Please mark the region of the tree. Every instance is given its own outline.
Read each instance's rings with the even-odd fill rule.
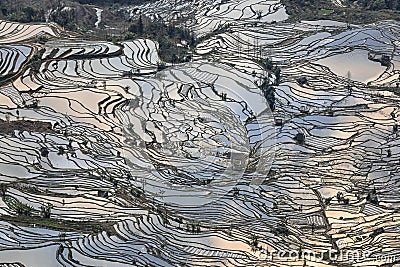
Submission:
[[[58,153],[56,154],[60,155],[64,155],[65,151],[64,147],[60,146],[58,148]]]
[[[272,111],[276,110],[275,109],[275,90],[274,85],[273,87],[271,83],[270,85],[270,81],[268,77],[264,77],[263,79],[263,83],[261,84],[260,88],[264,95],[264,96],[268,103],[271,110]]]
[[[66,233],[64,232],[60,232],[58,235],[59,239],[61,242],[64,241],[65,241],[66,235]]]
[[[42,147],[41,149],[40,147],[40,153],[42,157],[47,157],[49,153],[48,149],[46,147]]]
[[[250,238],[250,244],[252,251],[255,251],[257,248],[259,243],[258,238],[255,234],[252,234]]]
[[[50,204],[45,205],[47,206],[42,205],[41,208],[41,214],[42,218],[50,218],[52,205]]]
[[[139,17],[138,24],[138,32],[139,34],[143,34],[144,32],[144,27],[143,22],[141,14]]]
[[[157,70],[160,71],[166,68],[166,64],[163,62],[157,62]]]
[[[274,71],[275,77],[276,77],[275,84],[275,85],[279,85],[281,76],[281,69],[278,67],[276,67]]]
[[[263,10],[256,10],[255,13],[258,20],[260,20],[261,19],[263,14]]]

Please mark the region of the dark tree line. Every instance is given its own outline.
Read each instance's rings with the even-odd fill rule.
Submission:
[[[24,23],[37,22],[41,22],[45,20],[45,13],[44,9],[37,9],[29,6],[21,8],[8,8],[4,6],[0,8],[0,15],[4,18],[11,21],[15,21]]]
[[[64,1],[44,1],[41,6],[34,2],[32,3],[27,3],[23,6],[19,5],[14,5],[10,0],[6,1],[2,0],[4,1],[0,1],[0,18],[12,21],[20,22],[24,23],[41,22],[46,22],[46,13],[51,11],[48,15],[49,21],[57,23],[62,26],[68,30],[76,30],[82,17],[83,14],[78,14],[76,11],[77,6],[76,5],[69,9],[63,7],[67,7]]]
[[[263,78],[262,83],[260,86],[260,88],[264,95],[268,103],[271,110],[272,111],[276,110],[275,109],[275,86],[279,85],[281,80],[281,70],[278,66],[274,65],[272,61],[268,58],[263,58],[258,61],[258,62],[268,74],[264,77]],[[271,77],[270,73],[274,73],[275,79],[274,83],[272,83],[270,79]]]

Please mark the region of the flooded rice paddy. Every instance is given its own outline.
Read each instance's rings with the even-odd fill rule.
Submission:
[[[378,87],[395,87],[398,82],[399,40],[400,25],[393,20],[362,26],[327,21],[288,23],[285,8],[279,1],[202,1],[194,5],[164,0],[134,8],[130,11],[132,16],[139,10],[152,17],[182,14],[194,15],[189,25],[200,37],[223,25],[227,28],[206,37],[195,49],[192,62],[173,65],[168,63],[166,69],[159,70],[158,44],[151,40],[141,39],[119,43],[84,41],[69,35],[53,24],[29,25],[0,21],[0,77],[13,75],[14,79],[0,87],[0,118],[11,123],[24,120],[49,122],[52,128],[46,131],[18,131],[0,136],[0,194],[0,263],[19,263],[24,266],[384,266],[400,256],[399,229],[399,166],[400,154],[398,132],[399,97]],[[292,251],[334,252],[335,257],[303,259],[289,256]],[[275,101],[273,111],[260,87],[265,78],[275,86]],[[274,73],[267,73],[258,62],[268,56],[281,70],[280,82]],[[25,63],[40,49],[44,49],[40,66],[35,70]],[[53,37],[44,46],[33,41],[43,33]],[[368,252],[365,256],[352,259],[337,256],[361,251]],[[391,62],[385,66],[374,60],[386,55]]]

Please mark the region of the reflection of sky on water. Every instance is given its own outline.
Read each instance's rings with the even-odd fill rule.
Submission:
[[[0,251],[0,256],[1,262],[20,262],[26,266],[33,267],[60,266],[60,264],[55,258],[59,245],[49,246],[35,249],[23,250],[10,250]]]
[[[359,49],[357,49],[351,52],[333,56],[322,59],[316,62],[322,65],[329,67],[331,71],[340,76],[344,77],[348,77],[350,71],[350,78],[353,80],[365,83],[369,81],[374,80],[382,74],[385,69],[380,63],[372,61],[368,59],[368,51]]]

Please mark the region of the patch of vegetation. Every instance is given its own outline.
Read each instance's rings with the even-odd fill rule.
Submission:
[[[0,0],[0,19],[25,23],[40,22],[47,22],[45,21],[55,22],[64,27],[65,29],[73,31],[84,28],[89,25],[93,29],[96,19],[95,10],[91,7],[82,5],[77,2],[75,2],[68,0],[48,0],[42,1],[20,0]]]
[[[35,215],[37,216],[40,214],[35,209],[26,204],[19,201],[15,198],[8,196],[4,196],[3,199],[5,204],[18,215],[21,216],[31,216]]]
[[[281,222],[275,227],[277,228],[274,228],[270,231],[276,235],[282,236],[286,236],[290,235],[290,232],[286,224],[287,223]]]
[[[258,236],[254,235],[256,234],[251,234],[249,244],[251,247],[252,251],[256,251],[258,247],[259,243],[259,239]]]
[[[278,66],[274,65],[272,61],[268,58],[264,58],[257,61],[263,68],[266,71],[267,75],[263,78],[262,83],[260,86],[260,88],[264,95],[268,103],[271,110],[272,111],[276,110],[275,109],[275,86],[279,85],[281,78],[281,70]],[[270,79],[271,77],[271,73],[273,73],[275,77],[275,80],[273,84]]]
[[[47,122],[37,121],[25,120],[7,121],[0,119],[0,134],[6,135],[10,135],[14,134],[14,131],[19,131],[40,132],[45,132],[49,133],[54,132],[51,123]]]
[[[64,8],[66,7],[62,5],[59,5],[52,11],[49,17],[50,21],[57,23],[62,26],[66,29],[71,31],[75,31],[78,29],[77,26],[78,24],[73,22],[77,19],[76,18],[77,15],[75,9]]]
[[[18,216],[0,215],[0,219],[3,221],[9,222],[19,226],[23,226],[32,227],[34,226],[48,229],[57,230],[61,232],[72,231],[89,234],[98,233],[105,231],[110,234],[114,234],[115,231],[113,227],[114,222],[84,221],[77,221],[63,220],[52,218],[44,218],[37,216]]]
[[[400,10],[400,0],[349,0],[346,2],[350,3],[355,4],[368,10],[382,10],[386,9],[391,10]]]
[[[41,49],[38,53],[34,54],[31,59],[30,58],[29,64],[33,71],[39,71],[40,67],[42,63],[42,57],[45,51],[45,49]]]
[[[37,227],[36,226],[48,229],[57,230],[61,232],[70,231],[93,234],[91,233],[98,233],[105,231],[109,233],[115,233],[113,226],[114,222],[110,221],[105,222],[93,221],[78,221],[62,220],[54,218],[51,214],[53,206],[50,204],[43,204],[40,209],[36,209],[24,203],[13,197],[6,194],[8,185],[1,184],[0,187],[4,203],[13,211],[15,212],[15,216],[9,215],[0,215],[0,220],[7,221],[19,226]],[[65,238],[66,237],[65,233],[61,233],[61,237]]]
[[[331,9],[322,9],[318,11],[318,15],[322,16],[326,16],[331,14],[335,11]]]
[[[49,37],[46,35],[42,35],[36,38],[36,42],[40,43],[40,44],[44,45],[49,41]]]
[[[283,0],[282,2],[286,5],[287,12],[290,16],[290,21],[327,19],[349,23],[358,24],[366,24],[378,21],[391,19],[398,20],[400,19],[400,11],[399,13],[400,4],[400,0],[357,0],[359,1],[352,0],[344,1],[345,8],[337,6],[330,1],[316,0],[309,0],[305,1],[301,0]]]
[[[137,38],[146,38],[157,41],[159,44],[159,56],[163,61],[175,63],[187,62],[191,60],[191,57],[189,53],[190,49],[194,47],[196,42],[194,35],[187,29],[177,27],[172,24],[167,24],[160,20],[153,21],[148,18],[140,17],[131,23],[125,35],[125,40]]]
[[[73,0],[81,4],[86,4],[99,5],[103,6],[104,5],[109,5],[111,1],[112,2],[112,4],[132,5],[139,5],[150,2],[155,2],[155,0],[112,0],[114,1],[104,0]]]
[[[9,9],[5,7],[2,7],[1,10],[2,15],[6,17],[8,20],[20,22],[25,23],[36,22],[40,22],[45,20],[45,11],[42,9],[37,9],[30,6],[26,6],[28,7],[18,8],[13,8]]]

